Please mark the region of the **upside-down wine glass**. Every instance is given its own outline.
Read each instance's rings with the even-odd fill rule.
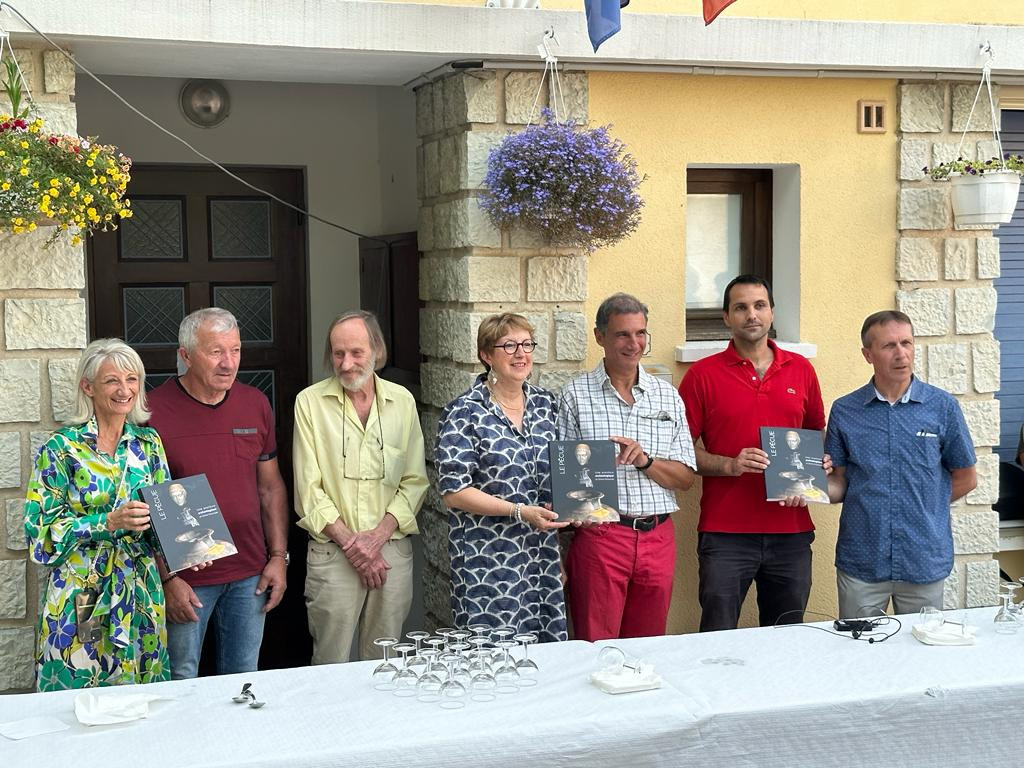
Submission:
[[[393,692],[397,697],[414,697],[417,693],[418,672],[409,665],[408,653],[415,650],[415,645],[411,643],[399,643],[394,646],[394,650],[402,654],[402,666],[393,678],[394,687]]]
[[[388,657],[388,649],[392,646],[398,643],[398,639],[393,637],[376,638],[373,642],[374,645],[383,649],[383,661],[374,668],[372,675],[372,681],[375,689],[383,691],[389,691],[394,689],[394,677],[398,670],[397,666],[392,663]]]
[[[519,674],[519,685],[522,687],[529,687],[538,684],[537,676],[539,671],[538,665],[533,660],[529,658],[528,649],[529,645],[537,642],[538,638],[536,634],[532,633],[524,633],[515,635],[513,639],[523,646],[524,657],[516,662],[516,668]]]

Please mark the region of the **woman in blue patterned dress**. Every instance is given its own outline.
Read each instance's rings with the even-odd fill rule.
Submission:
[[[148,418],[144,390],[145,371],[138,355],[120,339],[100,339],[90,344],[83,353],[76,374],[76,412],[66,426],[54,432],[39,450],[27,492],[24,523],[33,561],[50,568],[39,624],[36,664],[38,690],[42,691],[169,680],[163,592],[155,560],[157,543],[150,528],[148,505],[134,499],[139,488],[170,480],[164,449],[155,430],[137,425]]]
[[[556,438],[554,396],[528,382],[533,366],[533,328],[524,316],[507,313],[485,318],[478,330],[478,356],[486,369],[471,388],[450,403],[442,414],[436,451],[439,489],[449,510],[452,602],[455,623],[459,628],[481,623],[492,627],[509,626],[520,632],[535,632],[541,642],[567,639],[561,564],[556,530],[567,524],[551,522],[557,515],[542,505],[550,502],[548,442]]]

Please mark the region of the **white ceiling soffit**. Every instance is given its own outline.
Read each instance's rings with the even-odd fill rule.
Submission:
[[[997,80],[1024,77],[1024,26],[926,24],[723,18],[706,28],[701,18],[624,12],[622,30],[593,55],[582,11],[517,10],[452,6],[355,0],[105,0],[101,11],[84,13],[81,0],[16,0],[15,4],[37,27],[72,49],[85,66],[104,74],[386,85],[399,85],[452,60],[541,63],[536,50],[545,28],[555,29],[559,60],[573,68],[635,66],[653,69],[682,67],[709,74],[769,70],[820,74],[838,73],[977,74],[982,62],[978,47],[988,42],[995,53],[993,71]],[[5,13],[0,23],[13,34],[28,29],[20,21]],[[15,45],[30,42],[29,36],[15,34]]]

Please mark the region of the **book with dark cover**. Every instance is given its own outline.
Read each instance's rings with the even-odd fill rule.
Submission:
[[[616,471],[616,444],[608,440],[588,441],[551,441],[548,446],[551,474],[552,506],[558,517],[558,521],[613,522],[619,519]]]
[[[764,474],[767,501],[779,501],[790,496],[801,496],[809,502],[829,504],[827,480],[822,464],[824,449],[821,431],[778,427],[760,427],[761,447],[768,455],[770,463]]]
[[[158,539],[170,572],[175,572],[238,553],[205,474],[200,474],[142,488],[140,492],[149,509],[151,522]]]

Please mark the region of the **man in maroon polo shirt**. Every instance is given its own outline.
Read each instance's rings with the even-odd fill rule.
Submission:
[[[801,622],[811,586],[811,548],[814,527],[803,498],[791,497],[782,502],[766,502],[763,472],[770,460],[760,446],[760,426],[771,426],[822,430],[825,426],[824,410],[816,372],[803,356],[783,350],[767,337],[773,321],[774,303],[769,283],[756,275],[741,275],[730,282],[724,291],[723,320],[733,333],[727,350],[693,364],[679,386],[696,451],[698,472],[703,478],[698,536],[700,631],[736,628],[743,601],[752,581],[756,583],[760,625]]]
[[[167,608],[168,649],[173,679],[196,677],[206,629],[212,623],[216,636],[216,674],[226,674],[255,671],[262,640],[265,614],[279,604],[286,588],[288,507],[286,489],[278,467],[273,415],[268,401],[261,391],[236,380],[242,347],[236,318],[225,309],[207,308],[192,312],[179,327],[179,354],[188,369],[182,377],[170,379],[147,395],[152,414],[149,424],[161,434],[173,478],[205,473],[239,552],[213,562],[200,572],[185,571],[169,576],[161,569]]]

